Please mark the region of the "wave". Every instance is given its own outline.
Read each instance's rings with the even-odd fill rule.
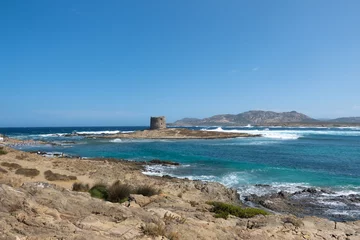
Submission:
[[[115,138],[117,139],[110,140],[109,142],[118,143],[123,141],[119,138]]]
[[[353,129],[345,131],[337,130],[337,129],[315,130],[272,130],[268,128],[261,130],[259,129],[249,130],[229,129],[229,130],[221,128],[222,127],[218,127],[215,129],[200,129],[203,131],[225,132],[232,133],[238,133],[259,134],[263,136],[261,137],[269,138],[285,140],[293,140],[298,139],[305,136],[312,135],[325,135],[346,136],[360,136],[360,131],[354,131]]]

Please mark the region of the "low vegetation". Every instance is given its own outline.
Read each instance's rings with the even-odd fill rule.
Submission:
[[[89,184],[80,183],[80,182],[78,183],[74,183],[72,187],[73,192],[74,191],[83,192],[88,192],[90,188],[89,189]]]
[[[4,169],[0,167],[0,173],[6,173],[9,172]]]
[[[3,147],[0,147],[0,155],[4,155],[7,154],[7,150],[6,152]]]
[[[227,219],[229,215],[232,215],[241,218],[250,218],[256,215],[268,215],[268,212],[265,211],[261,209],[253,208],[242,208],[239,206],[234,205],[220,202],[207,202],[207,204],[214,206],[212,207],[211,212],[215,213],[214,217]]]
[[[127,200],[130,195],[130,194],[134,192],[132,187],[130,185],[126,184],[121,184],[120,181],[116,181],[107,189],[108,191],[108,198],[105,200],[112,202],[123,202]]]
[[[45,179],[49,181],[66,181],[77,180],[77,177],[75,176],[71,176],[55,173],[50,170],[48,170],[44,172]]]
[[[97,183],[91,188],[90,188],[89,192],[92,197],[94,197],[106,200],[108,197],[109,196],[107,188],[109,187],[105,184],[101,183]]]
[[[28,177],[34,177],[39,175],[40,174],[39,170],[30,168],[20,168],[15,171],[15,174],[22,175]]]
[[[150,186],[146,185],[142,186],[141,186],[135,189],[137,191],[134,193],[139,194],[140,194],[144,196],[151,196],[156,195],[160,193],[160,191]]]
[[[112,185],[108,185],[103,183],[97,183],[91,187],[88,191],[91,195],[93,197],[99,198],[108,201],[116,203],[116,202],[121,203],[129,200],[130,194],[140,194],[144,196],[152,196],[160,193],[160,191],[150,186],[143,186],[135,188],[130,185],[121,183],[120,181],[115,181]],[[76,189],[85,189],[84,184],[82,183],[77,183],[73,185],[73,191],[80,191]]]
[[[142,226],[142,230],[145,235],[157,237],[155,236],[164,236],[166,233],[165,226],[159,221],[157,222],[146,223],[146,224]]]
[[[27,155],[22,153],[20,155],[16,155],[15,158],[18,160],[23,160],[27,158]]]
[[[13,169],[17,169],[22,168],[22,166],[18,164],[14,163],[2,162],[1,165],[2,166],[6,167],[11,170]]]
[[[285,223],[289,223],[295,226],[296,227],[300,227],[304,225],[304,224],[301,220],[294,217],[288,216],[286,217],[285,217],[281,220]]]

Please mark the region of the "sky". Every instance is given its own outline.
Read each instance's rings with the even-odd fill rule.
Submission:
[[[64,0],[60,1],[42,0],[27,1],[13,0],[1,0],[0,7],[0,127],[59,126],[127,126],[148,125],[150,116],[165,115],[170,122],[186,117],[208,117],[216,114],[245,112],[249,110],[298,111],[316,118],[332,118],[346,116],[360,116],[360,0],[304,0],[300,1],[278,0],[274,1],[262,0],[186,0],[122,1]]]

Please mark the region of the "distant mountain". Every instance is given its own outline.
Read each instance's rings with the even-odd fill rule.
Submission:
[[[340,118],[329,120],[329,122],[338,123],[360,123],[360,117],[343,117],[341,118]]]
[[[318,121],[303,114],[295,111],[278,113],[270,111],[248,111],[237,115],[231,114],[227,114],[217,115],[207,118],[202,119],[192,118],[186,118],[176,121],[171,125],[184,126],[201,126],[224,125],[230,126],[249,125],[247,124],[256,125],[265,125],[283,123],[307,123],[316,122]]]

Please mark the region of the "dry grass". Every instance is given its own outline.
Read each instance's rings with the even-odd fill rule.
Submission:
[[[22,166],[18,164],[14,163],[2,162],[1,165],[2,166],[9,168],[10,170],[22,168]]]
[[[289,223],[295,226],[296,227],[300,227],[304,225],[304,224],[301,220],[291,216],[289,216],[282,218],[282,221],[285,223]]]
[[[28,177],[34,177],[39,175],[40,174],[39,170],[35,169],[27,168],[20,168],[15,171],[15,174],[22,175]]]
[[[44,172],[45,179],[47,179],[49,181],[68,181],[77,180],[77,177],[75,176],[70,176],[57,173],[52,172],[51,170],[48,170]]]
[[[8,171],[0,167],[0,173],[7,173]]]
[[[158,221],[156,222],[146,223],[142,228],[144,234],[150,236],[164,236],[166,234],[165,227],[160,221]]]
[[[179,224],[184,224],[186,222],[186,218],[181,217],[173,215],[170,213],[166,212],[163,217],[166,224],[168,224],[172,222],[181,223]]]
[[[142,186],[141,186],[137,188],[136,188],[135,192],[136,194],[140,194],[144,196],[150,196],[148,197],[159,194],[160,192],[160,191],[150,186],[146,185]]]
[[[133,189],[130,185],[126,184],[121,184],[120,181],[116,181],[107,189],[108,191],[108,197],[109,198],[105,199],[111,202],[121,202],[128,198],[133,191]]]
[[[88,192],[90,188],[89,189],[89,184],[79,183],[74,183],[72,187],[73,192],[74,191],[83,192]]]
[[[14,157],[18,160],[23,160],[27,158],[27,155],[23,153],[19,154],[21,155],[17,155]]]

